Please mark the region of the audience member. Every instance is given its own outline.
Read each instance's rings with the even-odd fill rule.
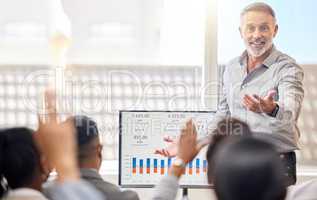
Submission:
[[[78,150],[78,159],[80,170],[81,177],[93,185],[102,193],[107,197],[113,200],[138,200],[139,198],[136,192],[129,190],[121,191],[119,187],[113,184],[102,179],[101,175],[99,174],[99,170],[101,165],[102,159],[102,146],[100,142],[99,133],[97,125],[95,121],[90,118],[86,116],[76,116],[72,118],[74,120],[76,129],[77,136]]]
[[[41,200],[46,199],[41,193],[43,181],[45,182],[49,174],[47,166],[42,160],[39,152],[37,149],[32,136],[34,131],[30,129],[21,127],[22,128],[14,128],[4,129],[0,131],[0,177],[1,181],[0,194],[0,198],[6,195],[6,199],[10,199],[17,198],[21,196],[27,199]]]
[[[272,144],[266,142],[252,137],[241,137],[235,141],[228,138],[220,143],[213,158],[214,159],[213,166],[209,165],[208,169],[213,171],[214,176],[208,178],[210,182],[214,182],[216,197],[217,195],[218,200],[244,200],[248,199],[267,200],[283,200],[286,195],[286,179],[284,175],[282,162],[279,157]]]
[[[39,147],[47,158],[51,166],[55,168],[58,174],[57,183],[47,190],[46,194],[49,198],[54,200],[61,199],[66,200],[71,199],[71,200],[75,199],[82,200],[90,199],[99,200],[104,199],[100,193],[92,186],[88,183],[80,179],[79,169],[77,165],[78,160],[76,156],[77,150],[74,122],[70,120],[60,123],[59,122],[56,107],[56,100],[55,91],[47,90],[45,94],[46,115],[45,120],[39,118],[39,127],[36,139]]]

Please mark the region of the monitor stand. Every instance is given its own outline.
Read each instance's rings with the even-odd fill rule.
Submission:
[[[182,191],[182,196],[181,200],[189,200],[188,193],[188,188],[183,188]]]

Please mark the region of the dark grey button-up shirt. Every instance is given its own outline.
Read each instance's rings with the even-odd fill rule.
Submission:
[[[251,72],[247,74],[247,53],[245,52],[240,56],[234,59],[225,66],[223,77],[222,89],[216,117],[218,119],[227,115],[237,118],[249,124],[252,131],[257,133],[257,135],[273,142],[279,152],[289,152],[298,149],[297,143],[299,136],[299,130],[297,126],[297,120],[299,115],[304,94],[303,85],[302,83],[304,74],[302,68],[296,63],[294,59],[279,51],[273,46],[270,54],[265,60],[262,65],[258,66]],[[267,95],[269,90],[276,90],[277,94],[275,100],[279,106],[279,110],[276,116],[272,117],[264,113],[257,113],[247,110],[243,105],[242,100],[245,94],[256,94],[263,97]]]

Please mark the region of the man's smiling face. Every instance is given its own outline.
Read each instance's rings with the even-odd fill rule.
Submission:
[[[244,41],[248,54],[253,57],[260,57],[265,53],[272,47],[273,41],[278,29],[274,17],[269,14],[265,12],[259,11],[250,11],[241,16],[240,33]]]

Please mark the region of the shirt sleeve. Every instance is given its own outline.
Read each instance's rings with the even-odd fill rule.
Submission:
[[[67,182],[60,184],[57,183],[47,188],[46,194],[50,200],[85,200],[89,199],[98,200],[105,200],[105,197],[104,197],[94,188],[88,183],[84,181],[80,180],[82,181],[72,182]]]
[[[293,186],[290,186],[287,191],[287,198],[284,200],[311,200],[316,199],[317,192],[317,179],[313,179]]]
[[[174,200],[176,197],[178,190],[179,187],[178,178],[172,175],[168,175],[168,176],[163,177],[159,183],[155,186],[154,195],[152,199],[153,200]]]
[[[301,108],[302,103],[304,96],[303,82],[304,74],[303,69],[295,63],[293,64],[288,64],[283,67],[279,72],[278,91],[278,99],[277,104],[279,105],[279,109],[275,117],[279,120],[287,122],[292,121],[297,121]]]

